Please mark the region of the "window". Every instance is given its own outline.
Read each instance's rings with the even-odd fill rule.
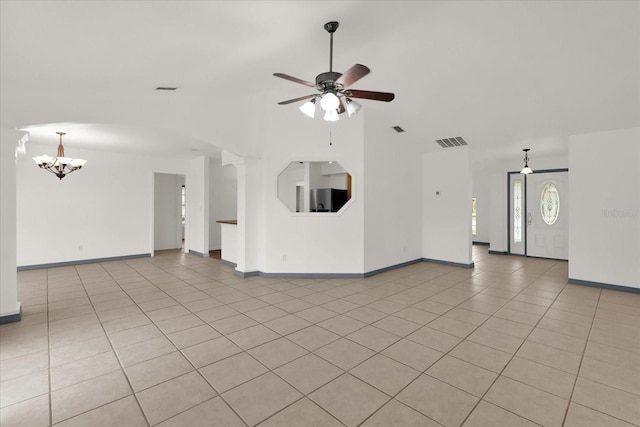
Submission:
[[[186,192],[185,187],[186,186],[182,185],[181,192],[181,219],[183,226],[185,222],[186,212]]]
[[[522,202],[523,198],[522,191],[522,180],[515,180],[513,186],[513,233],[514,243],[522,243]]]
[[[543,188],[540,199],[540,207],[542,218],[547,225],[553,225],[556,221],[559,215],[560,203],[557,187],[549,181]]]
[[[476,202],[476,198],[472,198],[472,216],[471,221],[472,231],[472,235],[476,236],[477,232],[477,219]]]

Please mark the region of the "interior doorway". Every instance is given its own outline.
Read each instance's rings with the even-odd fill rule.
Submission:
[[[551,170],[542,170],[526,175],[515,172],[508,172],[508,253],[517,255],[564,260],[568,260],[568,169],[555,169]]]
[[[185,176],[177,174],[154,173],[154,224],[153,228],[154,232],[154,251],[172,249],[180,249],[184,247],[186,218],[186,199]]]

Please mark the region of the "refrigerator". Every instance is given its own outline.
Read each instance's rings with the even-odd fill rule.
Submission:
[[[311,212],[338,212],[347,201],[348,193],[347,195],[347,190],[327,188],[322,189],[310,189],[310,208]]]

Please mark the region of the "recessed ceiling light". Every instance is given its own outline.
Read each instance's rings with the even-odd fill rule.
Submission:
[[[157,86],[155,90],[160,91],[173,91],[177,90],[178,87],[160,86],[158,88]]]
[[[399,126],[397,125],[392,127],[396,132],[401,133],[405,132],[405,130]]]

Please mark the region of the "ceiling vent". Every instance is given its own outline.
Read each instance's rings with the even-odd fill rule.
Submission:
[[[157,86],[155,90],[160,91],[173,91],[177,90],[177,87],[159,86],[158,88]]]
[[[440,147],[445,148],[457,147],[462,146],[466,146],[468,145],[466,141],[461,137],[455,137],[451,138],[447,138],[441,139],[436,140],[436,143],[440,145]]]
[[[392,127],[396,132],[401,133],[405,132],[405,130],[399,126],[397,125]]]

